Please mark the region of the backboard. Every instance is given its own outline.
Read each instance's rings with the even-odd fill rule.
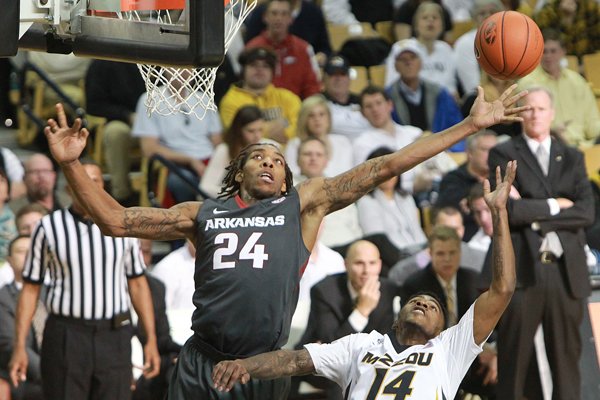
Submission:
[[[20,0],[5,2],[4,11],[0,15],[0,37],[4,39],[0,45],[0,57],[8,57],[16,54],[17,49],[22,49],[67,54],[119,61],[175,67],[212,67],[221,64],[225,51],[224,0]]]

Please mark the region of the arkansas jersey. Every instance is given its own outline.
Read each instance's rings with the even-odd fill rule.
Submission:
[[[373,400],[377,399],[386,400],[453,400],[464,376],[477,355],[482,351],[482,347],[473,342],[473,304],[458,324],[446,330],[423,345],[401,346],[387,335],[373,331],[369,334],[355,334],[344,337],[330,344],[309,344],[305,346],[312,358],[317,374],[333,380],[346,390],[347,399]]]
[[[287,342],[292,317],[298,298],[298,287],[302,269],[307,263],[310,253],[303,243],[300,222],[300,203],[297,191],[293,187],[288,195],[266,199],[247,207],[238,196],[225,200],[205,200],[197,217],[199,230],[196,243],[195,290],[193,301],[196,308],[192,320],[192,328],[199,339],[213,350],[228,357],[245,357],[279,348]]]

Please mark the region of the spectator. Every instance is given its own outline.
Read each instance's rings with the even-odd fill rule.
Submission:
[[[415,13],[413,25],[416,32],[414,38],[408,39],[414,42],[421,50],[422,67],[421,74],[422,78],[436,83],[445,88],[454,96],[458,96],[456,80],[456,63],[453,51],[449,44],[437,39],[444,29],[443,20],[443,9],[438,3],[424,2],[417,9]],[[386,60],[385,79],[385,87],[389,86],[399,78],[398,73],[395,68],[395,62],[398,52],[402,45],[403,41],[399,41],[394,44]]]
[[[135,119],[137,103],[140,97],[145,91],[145,83],[136,64],[102,60],[92,60],[86,75],[86,83],[85,87],[87,112],[95,116],[106,118],[106,123],[102,140],[103,150],[102,156],[106,163],[107,171],[110,175],[111,193],[119,202],[130,205],[134,204],[133,195],[130,185],[128,174],[131,168],[131,150],[139,145],[138,141],[132,138],[131,129]]]
[[[584,244],[584,228],[593,222],[593,195],[586,174],[583,156],[577,149],[570,147],[551,137],[550,132],[554,113],[551,93],[541,88],[531,88],[521,103],[532,108],[522,113],[523,134],[493,148],[489,154],[490,173],[497,166],[503,166],[507,160],[516,160],[519,164],[519,172],[515,180],[513,193],[507,205],[512,240],[514,244],[517,269],[517,288],[498,328],[498,366],[499,370],[498,399],[519,399],[523,397],[525,379],[531,359],[534,335],[540,323],[543,327],[545,344],[552,376],[554,398],[581,398],[581,379],[579,366],[582,344],[579,330],[590,289]],[[489,283],[489,263],[481,273]]]
[[[7,255],[9,242],[16,236],[17,232],[15,221],[15,216],[8,204],[10,189],[10,183],[6,175],[5,171],[0,169],[0,261],[4,261]]]
[[[307,329],[299,344],[318,342],[324,343],[333,341],[351,333],[368,332],[372,330],[389,330],[394,319],[395,312],[393,308],[394,298],[400,295],[400,289],[390,281],[379,276],[381,269],[381,260],[377,247],[370,242],[361,240],[354,243],[349,249],[345,259],[346,273],[331,275],[314,286],[311,290],[311,308]],[[330,393],[329,398],[337,392],[337,397],[342,398],[340,388],[332,383],[321,378],[321,386],[327,389]]]
[[[42,285],[48,272],[50,283],[50,291],[45,302],[49,315],[44,332],[41,360],[41,369],[44,397],[50,399],[86,399],[93,393],[97,399],[130,399],[131,371],[129,303],[130,298],[149,337],[144,348],[146,377],[152,377],[158,374],[160,360],[157,349],[152,305],[137,241],[130,238],[115,238],[102,235],[100,228],[90,220],[83,205],[75,199],[70,209],[58,210],[44,217],[32,236],[31,247],[23,272],[24,282],[17,309],[15,343],[10,364],[11,382],[16,386],[25,380],[28,362],[25,343]],[[103,187],[102,173],[98,165],[86,164],[84,170],[98,187]],[[104,280],[95,273],[105,273]],[[66,276],[80,279],[62,279]]]
[[[297,136],[289,141],[286,147],[285,156],[292,173],[298,174],[299,170],[298,161],[298,153],[300,142],[310,137],[316,137],[326,144],[328,159],[327,165],[323,176],[328,177],[332,177],[353,168],[352,149],[352,145],[349,139],[344,136],[331,133],[331,113],[326,100],[323,96],[317,95],[308,98],[303,101],[298,117],[297,132]]]
[[[9,205],[11,209],[15,212],[28,203],[37,203],[43,206],[48,212],[57,210],[69,204],[69,200],[67,195],[61,191],[56,191],[57,174],[51,161],[45,154],[37,153],[30,156],[24,163],[25,173],[25,177],[24,181],[26,189],[26,196],[11,201]]]
[[[354,164],[356,165],[366,160],[368,155],[374,150],[380,147],[388,147],[392,149],[399,149],[415,141],[422,133],[421,129],[410,126],[401,126],[394,122],[391,116],[393,105],[388,95],[383,89],[372,86],[369,86],[362,91],[360,97],[361,112],[367,120],[371,126],[371,129],[365,131],[353,142]],[[413,192],[414,170],[409,170],[402,175],[402,188],[408,192]]]
[[[170,377],[173,371],[181,346],[173,341],[169,330],[171,330],[165,307],[165,287],[161,281],[150,275],[146,275],[153,305],[156,330],[157,349],[160,355],[160,370],[159,375],[152,378],[146,378],[143,374],[138,378],[135,384],[135,388],[132,393],[132,400],[164,400],[166,396]],[[143,347],[147,342],[147,336],[142,326],[137,325],[135,329],[135,333]]]
[[[150,117],[145,110],[146,93],[139,98],[136,110],[136,118],[132,130],[133,136],[140,138],[142,153],[145,157],[150,157],[155,154],[162,156],[176,165],[182,175],[186,177],[190,184],[170,170],[167,186],[176,203],[195,200],[197,196],[196,189],[216,146],[221,142],[221,125],[217,111],[207,110],[205,117],[201,120],[184,113],[178,113],[171,115],[162,115],[156,114]],[[165,87],[160,90],[177,91],[182,82],[174,81],[172,87]],[[184,78],[190,72],[181,72]]]
[[[455,230],[461,240],[461,251],[460,266],[479,272],[481,271],[488,250],[482,251],[471,248],[468,243],[462,240],[464,235],[465,229],[462,216],[458,209],[449,206],[434,210],[433,221],[433,229],[439,226],[444,226],[449,227]],[[416,271],[424,269],[431,261],[431,255],[429,249],[424,249],[419,252],[411,256],[401,260],[392,267],[388,275],[397,285],[403,285],[407,277]]]
[[[232,159],[236,157],[242,149],[251,144],[260,142],[269,141],[269,139],[263,139],[265,122],[260,109],[253,105],[248,105],[240,108],[237,112],[229,128],[225,130],[223,137],[223,142],[217,146],[206,168],[199,187],[207,194],[212,197],[217,197],[221,188],[222,181],[226,174],[226,169]]]
[[[383,21],[389,21],[393,14],[394,8],[398,6],[399,0],[323,0],[322,4],[322,8],[328,23],[335,24],[357,24],[361,22],[367,22],[373,25],[378,22]]]
[[[394,121],[402,125],[410,125],[415,126],[425,131],[439,132],[461,121],[463,117],[452,95],[442,86],[436,83],[423,79],[421,75],[423,56],[421,48],[415,40],[406,40],[397,43],[394,67],[399,74],[399,79],[392,83],[387,90],[394,106],[392,116]],[[464,151],[464,142],[451,146],[450,151]]]
[[[9,362],[13,349],[15,330],[15,319],[19,294],[23,285],[22,273],[30,242],[29,236],[18,236],[10,242],[7,260],[13,271],[14,279],[9,283],[0,289],[0,334],[0,379],[9,381]],[[30,362],[26,372],[26,381],[17,387],[11,387],[10,400],[43,400],[40,365],[40,345],[35,338],[42,333],[35,330],[39,327],[33,326],[27,335],[25,347]]]
[[[186,245],[179,248],[170,253],[153,267],[152,275],[159,279],[164,285],[166,290],[165,302],[167,312],[174,310],[188,310],[190,313],[190,319],[194,307],[191,300],[195,287],[193,278],[195,267],[195,259],[196,251],[193,243],[187,241]]]
[[[497,12],[504,10],[503,4],[498,0],[474,0],[471,10],[471,17],[474,23],[474,27],[470,30],[459,37],[454,44],[454,49],[458,79],[462,90],[461,93],[474,93],[480,81],[480,69],[474,51],[474,43],[477,30],[483,21],[488,17]]]
[[[412,255],[424,248],[427,240],[420,223],[418,209],[411,195],[400,189],[400,178],[394,177],[382,183],[374,190],[357,202],[361,227],[365,235],[380,233],[385,234],[389,240],[400,252],[406,256]],[[383,147],[375,150],[367,157],[370,159],[392,153],[391,149]]]
[[[292,17],[293,21],[289,28],[290,33],[308,42],[313,48],[320,65],[324,64],[325,59],[330,55],[331,51],[329,37],[323,13],[318,5],[306,0],[292,0]],[[246,43],[257,36],[266,28],[264,18],[266,4],[262,3],[256,6],[254,10],[245,21],[245,30],[244,34]]]
[[[10,199],[17,199],[26,194],[26,187],[24,183],[24,175],[25,173],[23,165],[14,152],[8,148],[4,147],[0,147],[0,169],[4,170],[10,183]]]
[[[550,0],[538,12],[534,14],[534,20],[542,30],[548,28],[557,29],[561,34],[567,54],[577,55],[580,59],[583,55],[593,53],[600,50],[600,10],[597,2],[593,0]]]
[[[394,14],[393,23],[394,21],[394,35],[397,42],[417,35],[414,28],[414,16],[417,9],[424,0],[405,0]],[[434,2],[441,5],[443,13],[443,22],[444,28],[442,33],[437,38],[440,40],[448,39],[453,28],[453,23],[450,13],[446,7],[442,4],[441,0],[434,0]]]
[[[482,252],[487,253],[490,247],[491,242],[491,238],[493,235],[493,226],[491,218],[491,211],[485,202],[483,186],[481,183],[477,183],[471,187],[467,198],[467,202],[469,209],[479,228],[470,240],[469,239],[468,245],[471,249]]]
[[[265,136],[280,143],[285,143],[296,134],[296,123],[301,101],[295,94],[286,89],[273,87],[272,81],[276,66],[276,55],[270,50],[258,47],[244,50],[241,54],[239,60],[242,67],[242,79],[240,83],[231,86],[220,103],[219,110],[222,123],[225,129],[229,129],[234,117],[240,108],[245,105],[256,105],[262,112],[263,118],[266,122]]]
[[[355,241],[363,237],[363,233],[359,224],[358,212],[356,204],[352,204],[326,216],[323,220],[319,233],[319,241],[326,246],[334,248],[339,252],[339,247],[346,246]],[[328,164],[328,149],[324,142],[320,139],[315,137],[309,137],[300,143],[297,156],[298,164],[300,175],[294,177],[294,182],[298,183],[308,179],[323,177]],[[341,254],[345,254],[344,250]]]
[[[419,293],[432,293],[439,298],[445,307],[446,320],[446,328],[453,326],[458,322],[467,311],[478,295],[477,285],[478,273],[460,266],[461,252],[461,240],[455,229],[444,226],[440,226],[433,229],[428,239],[428,247],[431,254],[431,262],[425,269],[415,272],[407,278],[403,286],[405,293],[403,305],[406,305],[406,300]],[[497,356],[495,350],[484,346],[484,351],[480,354],[462,382],[461,387],[465,392],[488,396],[493,394],[494,386],[487,386],[488,379],[495,384],[497,373]]]
[[[590,146],[594,144],[600,134],[600,116],[594,94],[588,82],[578,73],[562,65],[566,52],[564,43],[559,32],[551,29],[545,29],[543,33],[544,39],[544,51],[540,65],[532,72],[519,81],[519,87],[524,88],[531,86],[543,86],[553,94],[555,114],[552,128],[569,144],[577,147]]]
[[[320,81],[317,62],[312,47],[308,43],[296,36],[289,33],[289,28],[292,23],[292,7],[291,0],[267,0],[264,18],[266,28],[260,35],[247,43],[247,48],[258,47],[265,47],[273,49],[277,55],[277,65],[273,77],[273,84],[277,87],[285,88],[293,92],[302,99],[306,98],[320,91]]]
[[[33,233],[34,229],[39,221],[44,216],[48,214],[47,209],[37,203],[31,203],[24,206],[17,211],[15,218],[16,227],[19,235],[25,235],[29,236]]]
[[[337,134],[345,135],[352,141],[371,126],[369,124],[360,111],[360,102],[358,96],[350,92],[350,66],[347,60],[343,56],[335,55],[329,58],[324,68],[323,87],[324,85],[323,94],[327,100],[332,115],[331,124],[331,132]]]
[[[488,157],[489,151],[498,143],[494,132],[488,130],[484,130],[470,137],[467,141],[467,161],[455,169],[447,173],[441,180],[439,195],[435,205],[439,208],[450,206],[459,209],[463,215],[465,227],[465,235],[463,240],[469,241],[478,228],[473,216],[469,211],[466,199],[472,186],[484,180],[489,176]]]

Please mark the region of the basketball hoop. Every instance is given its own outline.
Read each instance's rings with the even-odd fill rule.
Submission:
[[[218,67],[184,68],[179,68],[145,64],[137,64],[145,83],[147,94],[145,102],[148,114],[171,115],[177,113],[192,115],[201,120],[203,119],[207,111],[217,111],[214,101],[214,84]],[[257,0],[224,0],[225,7],[224,20],[224,48],[226,53],[235,36],[245,19],[256,5]],[[118,12],[117,16],[122,19],[141,21],[149,21],[166,25],[180,25],[185,24],[185,10],[172,9],[166,10],[156,10],[151,12],[138,10]]]

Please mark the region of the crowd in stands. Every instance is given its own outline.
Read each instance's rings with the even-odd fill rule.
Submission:
[[[146,113],[144,84],[135,65],[103,60],[89,60],[30,52],[28,57],[91,115],[104,118],[100,166],[114,198],[127,207],[141,203],[129,177],[138,166],[134,154],[147,158],[158,154],[172,163],[166,186],[174,204],[220,195],[228,164],[248,145],[267,142],[281,149],[297,184],[314,177],[333,177],[369,159],[393,152],[426,135],[434,135],[467,117],[481,86],[488,101],[494,101],[513,83],[530,92],[525,101],[532,106],[523,123],[494,125],[381,185],[359,201],[326,217],[300,284],[298,309],[292,323],[296,333],[289,347],[317,341],[328,342],[353,332],[388,331],[401,304],[414,293],[425,291],[436,294],[445,306],[448,326],[455,324],[489,281],[491,229],[490,212],[483,198],[483,180],[495,178],[495,167],[518,157],[519,167],[510,208],[518,270],[528,268],[509,314],[519,316],[502,321],[462,384],[461,394],[474,393],[484,399],[541,398],[540,375],[527,364],[537,353],[532,338],[539,325],[544,325],[548,358],[558,399],[580,378],[576,365],[580,355],[577,337],[585,300],[589,294],[588,272],[600,273],[600,214],[600,171],[586,171],[580,150],[600,145],[599,91],[586,80],[581,67],[567,67],[566,56],[582,57],[600,51],[600,10],[597,0],[502,1],[498,0],[262,0],[247,20],[238,39],[246,44],[227,54],[228,75],[218,73],[217,84],[223,87],[217,111],[208,111],[202,121],[182,113],[166,116]],[[20,160],[9,148],[0,148],[0,399],[42,399],[39,327],[34,325],[26,344],[30,362],[25,386],[10,387],[7,371],[13,348],[16,299],[23,286],[27,250],[49,245],[33,241],[46,220],[62,210],[73,210],[68,193],[57,188],[58,171],[47,154],[39,152]],[[169,336],[169,321],[180,338],[188,332],[193,305],[195,248],[191,242],[174,249],[155,265],[151,258],[152,242],[141,243],[154,307],[161,365],[166,372],[152,379],[141,378],[131,387],[135,399],[162,399],[168,383],[168,372],[182,344]],[[540,65],[529,75],[515,82],[496,79],[479,70],[472,47],[476,31],[486,17],[507,8],[529,14],[542,29],[545,47]],[[327,27],[336,24],[387,23],[394,41],[382,63],[384,88],[368,83],[354,93],[350,88],[357,68],[331,45]],[[18,72],[20,63],[0,59],[0,118],[15,120],[15,110],[8,98],[10,73]],[[331,400],[344,398],[339,388],[323,378],[296,379],[290,399],[299,395],[307,383]],[[541,301],[530,322],[517,308]],[[454,27],[471,23],[460,37],[453,37]],[[567,343],[564,359],[558,353],[559,340]],[[548,331],[564,325],[564,335],[550,335]],[[50,105],[58,100],[49,90],[44,99]],[[47,286],[59,279],[54,271],[44,282]],[[125,276],[130,281],[143,271],[131,270]],[[137,336],[146,344],[142,323]],[[53,237],[57,245],[68,237]],[[522,336],[508,330],[523,328]],[[556,266],[556,273],[549,272],[547,265]]]

